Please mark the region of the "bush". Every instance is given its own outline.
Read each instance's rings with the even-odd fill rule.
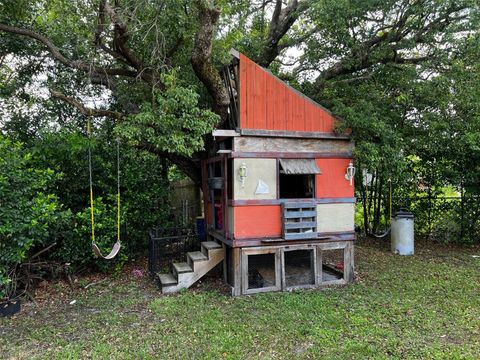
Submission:
[[[56,220],[56,214],[58,206],[56,196],[47,193],[46,191],[54,180],[56,176],[52,170],[42,170],[33,165],[31,154],[25,151],[20,143],[16,143],[0,134],[0,166],[1,170],[0,179],[0,298],[11,296],[10,291],[14,287],[11,281],[10,270],[25,259],[30,248],[38,244],[43,244],[48,237],[50,224]]]
[[[50,255],[51,260],[70,263],[73,269],[84,268],[105,270],[120,266],[129,258],[147,249],[148,230],[164,222],[169,212],[167,203],[168,187],[166,164],[151,154],[123,145],[121,149],[121,172],[122,230],[126,230],[127,236],[123,242],[120,254],[113,262],[95,258],[91,246],[91,235],[87,151],[91,145],[93,161],[93,187],[95,202],[96,241],[102,252],[107,253],[116,241],[116,215],[117,207],[115,194],[117,190],[116,155],[114,136],[106,130],[97,129],[95,136],[90,142],[83,133],[64,131],[56,133],[44,133],[31,144],[38,167],[54,168],[59,175],[51,186],[51,192],[56,194],[64,210],[50,230],[51,237],[57,244]]]

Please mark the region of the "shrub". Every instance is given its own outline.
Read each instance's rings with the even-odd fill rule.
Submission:
[[[5,298],[11,295],[9,290],[14,288],[9,273],[11,268],[25,259],[30,248],[35,245],[44,243],[48,237],[49,226],[55,219],[58,206],[56,197],[45,192],[55,178],[54,172],[48,169],[44,170],[33,166],[32,155],[24,150],[20,143],[16,143],[0,134],[0,269],[0,298]]]

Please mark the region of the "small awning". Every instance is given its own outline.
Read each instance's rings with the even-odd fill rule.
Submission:
[[[322,174],[316,163],[314,159],[280,159],[280,165],[281,169],[280,172],[284,174]]]

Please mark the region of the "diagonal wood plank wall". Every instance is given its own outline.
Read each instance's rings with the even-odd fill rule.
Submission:
[[[272,130],[318,132],[333,133],[335,119],[331,113],[313,101],[292,88],[242,54],[240,54],[240,129],[255,129]]]

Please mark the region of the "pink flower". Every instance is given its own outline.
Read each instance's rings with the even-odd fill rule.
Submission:
[[[133,276],[139,278],[144,276],[142,275],[144,275],[142,271],[138,269],[134,269],[132,272]]]

